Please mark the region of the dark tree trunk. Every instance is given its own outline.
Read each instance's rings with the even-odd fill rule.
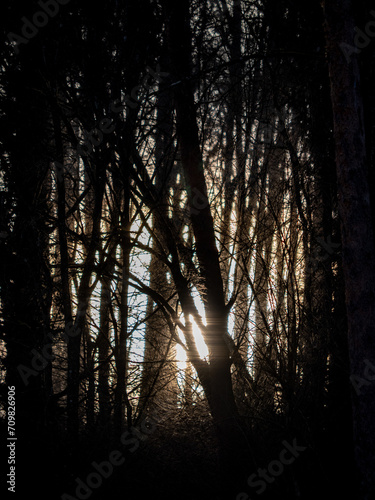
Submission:
[[[79,428],[79,398],[80,376],[81,341],[87,318],[87,313],[89,305],[89,301],[93,290],[90,283],[95,264],[95,253],[99,249],[100,227],[105,181],[105,173],[101,166],[97,166],[93,182],[94,196],[94,204],[92,216],[92,229],[90,237],[85,261],[83,269],[82,276],[77,294],[78,309],[74,322],[74,328],[70,328],[71,336],[68,332],[68,361],[67,394],[68,428],[69,435],[73,441],[77,439]]]
[[[123,174],[123,205],[120,218],[121,224],[121,234],[120,241],[122,264],[122,271],[120,302],[120,326],[115,347],[115,355],[117,378],[116,382],[114,408],[114,429],[116,437],[120,437],[125,423],[125,408],[128,408],[128,421],[131,422],[131,410],[127,396],[127,371],[128,359],[127,347],[128,325],[128,298],[131,244],[130,239],[130,202],[129,179],[129,165],[126,163]],[[128,162],[127,157],[124,162]]]
[[[144,410],[153,408],[159,412],[162,408],[167,411],[174,411],[177,406],[177,382],[174,344],[169,337],[169,330],[167,322],[161,311],[153,310],[157,306],[152,297],[148,297],[146,314],[148,318],[146,322],[144,364],[142,372],[142,385],[140,399],[140,413]],[[159,216],[155,217],[153,225],[153,232],[155,236],[152,245],[156,253],[159,249],[159,243],[163,238],[163,228],[160,222],[160,215],[166,220],[168,216],[167,211],[169,191],[169,186],[175,184],[177,168],[171,169],[171,154],[173,130],[173,104],[170,98],[170,80],[168,77],[165,82],[167,88],[159,91],[157,103],[157,131],[155,139],[155,161],[156,165],[155,180],[155,185],[158,198],[158,208]],[[167,299],[171,294],[171,286],[168,282],[167,277],[168,268],[156,255],[152,254],[149,268],[150,278],[150,287]],[[177,200],[176,208],[179,209]]]
[[[47,447],[47,435],[52,386],[51,373],[51,347],[53,340],[49,330],[52,289],[50,272],[48,266],[48,226],[46,220],[49,206],[48,179],[50,174],[47,143],[50,136],[48,128],[48,105],[44,95],[36,89],[43,87],[38,66],[40,62],[36,57],[33,63],[27,57],[18,62],[16,71],[10,75],[11,85],[5,90],[12,104],[7,109],[9,115],[2,118],[7,124],[2,129],[1,154],[2,183],[1,201],[8,204],[9,210],[1,214],[3,224],[6,220],[1,243],[1,332],[6,348],[5,366],[7,371],[4,386],[15,386],[16,422],[15,430],[18,441],[16,447],[18,476],[29,480],[28,475],[33,468],[30,462],[30,450],[34,450],[33,458],[42,459]]]
[[[171,58],[171,64],[176,82],[175,88],[175,103],[177,114],[177,129],[180,145],[182,166],[184,173],[191,219],[200,271],[204,284],[204,297],[207,326],[204,336],[209,352],[208,376],[202,382],[214,422],[220,446],[223,470],[229,485],[231,475],[239,472],[238,461],[244,440],[240,428],[231,379],[231,361],[228,347],[225,340],[227,333],[227,312],[225,306],[224,292],[213,221],[209,205],[200,146],[193,89],[190,79],[191,75],[191,55],[192,51],[189,21],[189,2],[185,0],[177,4],[168,0],[166,4],[169,18],[168,30]]]
[[[365,499],[373,498],[375,494],[375,427],[375,383],[370,381],[373,375],[365,361],[375,362],[375,254],[366,158],[365,136],[362,101],[360,91],[360,76],[356,54],[351,54],[349,62],[339,46],[343,43],[353,46],[354,26],[351,0],[325,0],[324,5],[326,28],[326,41],[332,100],[338,188],[339,212],[341,221],[342,253],[347,312],[350,366],[352,376],[365,379],[366,383],[358,387],[358,379],[353,379],[352,401],[355,447],[357,465],[362,485],[362,494]]]
[[[98,347],[98,359],[99,363],[98,376],[98,388],[99,410],[98,419],[100,429],[106,429],[110,421],[111,406],[109,381],[110,371],[111,344],[110,337],[110,322],[111,300],[111,285],[113,281],[113,273],[115,265],[115,261],[117,246],[117,242],[111,245],[108,254],[108,260],[107,265],[104,270],[104,275],[102,279],[102,285],[100,303],[100,327],[97,341]],[[118,211],[114,209],[115,214],[113,217],[115,221],[112,227],[108,226],[108,230],[114,230],[118,223],[117,219]]]

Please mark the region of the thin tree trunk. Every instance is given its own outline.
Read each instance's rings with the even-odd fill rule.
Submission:
[[[125,407],[128,411],[127,417],[128,423],[131,423],[132,417],[132,413],[127,394],[127,378],[128,356],[127,348],[128,326],[128,311],[129,313],[128,300],[131,244],[130,239],[130,194],[129,190],[128,165],[126,165],[124,174],[123,185],[123,205],[121,215],[121,240],[120,240],[122,264],[122,272],[120,302],[120,326],[115,349],[116,373],[117,375],[115,393],[114,412],[114,430],[117,437],[121,435],[125,422]]]
[[[99,246],[100,232],[100,223],[105,182],[102,177],[105,173],[97,166],[94,182],[94,204],[92,218],[92,229],[81,279],[77,295],[78,308],[73,328],[70,329],[71,333],[68,340],[68,369],[67,386],[68,408],[68,428],[69,434],[73,439],[78,436],[79,426],[79,383],[81,348],[81,339],[83,334],[89,302],[93,290],[90,283],[95,263],[95,255]]]
[[[154,311],[155,302],[149,295],[148,299],[146,315],[148,319],[146,323],[144,362],[142,376],[142,385],[140,399],[140,413],[145,409],[170,410],[175,410],[177,406],[177,369],[175,359],[175,348],[174,341],[170,339],[168,325],[161,311]],[[165,82],[167,89],[159,91],[157,106],[157,131],[155,141],[155,183],[159,204],[159,213],[163,214],[164,220],[168,218],[167,212],[169,191],[166,187],[174,184],[177,173],[176,167],[170,172],[171,162],[169,151],[171,147],[173,130],[173,107],[168,86],[171,82],[168,77]],[[152,254],[149,268],[150,278],[150,287],[158,291],[164,297],[171,296],[171,287],[167,279],[167,267],[156,255]],[[162,228],[159,223],[158,217],[154,217],[153,226],[153,231],[157,240],[162,240]],[[156,252],[159,248],[158,243],[153,237],[152,247]],[[180,210],[177,199],[176,209]]]
[[[111,349],[110,334],[110,319],[111,297],[111,286],[113,279],[113,273],[115,265],[115,260],[117,244],[112,244],[109,250],[107,267],[105,267],[102,282],[100,305],[100,327],[97,341],[98,347],[98,360],[99,364],[98,375],[98,391],[99,409],[98,420],[100,428],[105,428],[109,425],[111,411],[109,386],[110,366],[110,353]],[[117,224],[116,209],[114,209],[115,214],[113,216],[116,225]]]
[[[96,346],[95,345],[95,340],[91,337],[90,332],[89,322],[85,321],[82,328],[83,333],[82,337],[83,341],[81,349],[82,351],[82,357],[85,364],[84,369],[87,374],[87,380],[86,415],[89,432],[94,430],[95,416],[95,370],[94,372],[95,362],[94,358]],[[86,169],[84,173],[85,188],[90,190],[89,191],[85,199],[85,209],[82,217],[82,221],[85,229],[85,233],[89,235],[92,234],[93,227],[92,222],[92,216],[94,204],[94,195],[88,170]],[[87,248],[83,247],[83,259],[87,258]],[[91,307],[90,303],[88,303],[86,313],[89,317]]]

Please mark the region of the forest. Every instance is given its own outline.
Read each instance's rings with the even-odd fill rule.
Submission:
[[[0,130],[0,368],[1,498],[37,498],[41,500],[138,500],[152,498],[188,500],[252,500],[348,498],[375,500],[375,5],[369,0],[113,0],[98,3],[85,0],[5,0],[1,1]]]

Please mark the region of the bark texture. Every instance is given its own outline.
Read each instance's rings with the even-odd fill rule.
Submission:
[[[375,358],[375,280],[374,245],[366,157],[363,109],[360,90],[360,75],[356,54],[352,54],[349,62],[340,47],[344,43],[353,46],[355,34],[351,0],[326,0],[324,4],[327,54],[331,87],[331,97],[333,110],[337,176],[342,238],[342,253],[346,300],[350,364],[351,374],[365,379],[368,368],[366,360],[373,362]],[[356,459],[362,485],[362,498],[373,498],[375,493],[375,434],[374,430],[375,412],[375,384],[367,382],[352,392],[353,420]]]

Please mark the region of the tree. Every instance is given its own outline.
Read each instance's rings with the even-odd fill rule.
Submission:
[[[371,212],[365,139],[365,132],[359,68],[356,54],[352,54],[349,63],[341,49],[342,44],[350,45],[353,41],[354,25],[351,1],[338,2],[334,0],[325,0],[324,5],[327,51],[334,125],[334,131],[339,207],[341,223],[342,253],[348,327],[350,366],[352,376],[360,376],[366,368],[366,360],[375,359],[375,253]],[[375,492],[375,484],[373,472],[375,468],[374,450],[375,446],[373,425],[375,413],[375,386],[370,383],[366,383],[357,391],[352,390],[353,420],[357,466],[361,477],[363,498],[371,498]]]
[[[189,23],[189,2],[185,1],[177,5],[166,2],[166,10],[169,21],[168,33],[173,75],[177,83],[174,92],[176,111],[177,133],[180,141],[181,161],[186,183],[187,197],[190,208],[190,218],[194,234],[198,262],[204,288],[203,299],[205,306],[207,326],[202,332],[209,351],[209,363],[197,371],[205,392],[216,429],[223,456],[224,471],[229,476],[237,470],[238,462],[233,468],[233,462],[241,451],[243,439],[239,424],[237,407],[235,401],[231,376],[231,367],[230,352],[226,341],[228,312],[225,301],[224,290],[212,216],[209,204],[198,132],[193,90],[191,83],[191,37]],[[195,199],[197,191],[207,203],[199,210],[195,210]],[[183,309],[189,311],[189,305],[182,302]],[[185,312],[185,323],[189,319]]]

